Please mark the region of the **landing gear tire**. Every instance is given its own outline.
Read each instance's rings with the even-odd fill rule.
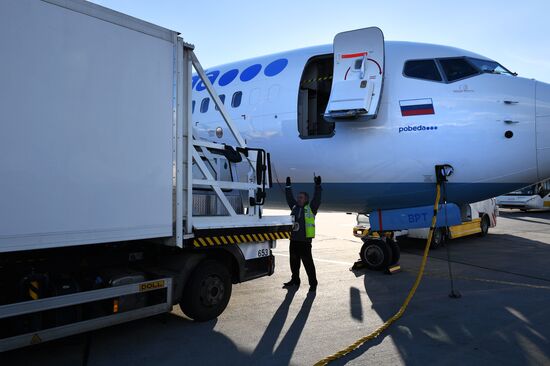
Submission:
[[[211,320],[219,316],[225,309],[231,296],[232,288],[231,276],[229,271],[225,265],[215,260],[205,260],[199,264],[192,274],[186,285],[180,305],[181,310],[188,316],[194,320],[199,322]]]
[[[366,240],[360,250],[360,257],[362,261],[368,269],[375,270],[383,270],[387,268],[392,261],[392,250],[389,244],[384,241],[380,240]]]
[[[480,236],[483,237],[487,235],[489,230],[490,225],[490,221],[488,216],[487,215],[483,215],[480,224],[480,230],[481,228]]]
[[[392,255],[392,259],[390,263],[390,265],[393,265],[398,263],[400,258],[400,248],[398,244],[394,240],[388,239],[387,242],[390,247]]]
[[[443,228],[435,228],[432,237],[431,243],[430,245],[430,249],[435,250],[441,247],[443,243],[444,239],[445,232],[444,232]]]

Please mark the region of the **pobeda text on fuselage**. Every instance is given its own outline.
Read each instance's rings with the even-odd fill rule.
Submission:
[[[435,184],[434,165],[449,164],[455,169],[447,188],[448,201],[459,204],[478,201],[518,189],[550,177],[550,84],[516,76],[498,63],[483,56],[457,48],[419,43],[384,41],[382,32],[376,27],[337,34],[333,44],[296,50],[238,62],[209,69],[208,75],[225,106],[249,144],[265,148],[272,153],[273,174],[279,181],[291,175],[297,190],[309,190],[314,173],[324,177],[324,210],[359,212],[432,204]],[[192,116],[197,135],[218,142],[231,139],[219,126],[224,126],[203,84],[194,79]],[[276,207],[284,207],[284,196],[276,189],[271,189],[268,202]]]

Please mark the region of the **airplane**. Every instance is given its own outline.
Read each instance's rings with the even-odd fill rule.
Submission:
[[[321,210],[362,213],[380,210],[432,205],[435,195],[435,164],[450,164],[454,172],[447,185],[447,201],[460,205],[490,198],[550,178],[550,84],[517,76],[499,63],[479,54],[448,46],[409,42],[385,41],[381,29],[372,27],[337,34],[332,44],[299,49],[236,62],[208,69],[207,75],[229,114],[250,146],[263,148],[270,152],[274,177],[282,185],[287,176],[292,177],[294,191],[310,189],[315,174],[323,177],[323,197]],[[223,134],[221,119],[203,83],[195,76],[193,80],[193,120],[196,135],[219,143],[227,139],[230,133]],[[267,208],[287,208],[281,190],[275,188],[268,192]]]

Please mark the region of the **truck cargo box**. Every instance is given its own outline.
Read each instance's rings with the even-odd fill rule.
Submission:
[[[177,33],[98,6],[89,2],[52,0],[2,0],[0,5],[0,166],[0,253],[3,252],[169,236],[173,236],[173,141],[175,73],[174,58]]]

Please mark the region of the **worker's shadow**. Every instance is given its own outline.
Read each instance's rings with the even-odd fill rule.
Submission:
[[[293,288],[288,290],[283,301],[275,313],[251,356],[251,361],[255,364],[260,364],[264,365],[268,364],[279,365],[289,364],[293,353],[309,316],[316,294],[315,292],[309,292],[294,320],[276,349],[275,344],[280,336],[288,315],[291,304],[298,289]]]
[[[297,292],[295,289],[288,291],[284,299],[271,320],[252,354],[239,348],[234,341],[217,329],[218,320],[199,323],[173,313],[166,314],[136,322],[131,322],[85,334],[62,339],[34,347],[32,352],[22,349],[0,354],[0,365],[37,364],[54,364],[58,366],[112,364],[115,357],[118,363],[137,365],[252,365],[285,365],[289,363],[308,318],[316,293],[308,293],[300,309],[286,333],[282,334],[292,302]],[[131,347],[132,352],[126,351],[132,341],[139,347]],[[275,350],[275,345],[282,335],[282,339]]]

